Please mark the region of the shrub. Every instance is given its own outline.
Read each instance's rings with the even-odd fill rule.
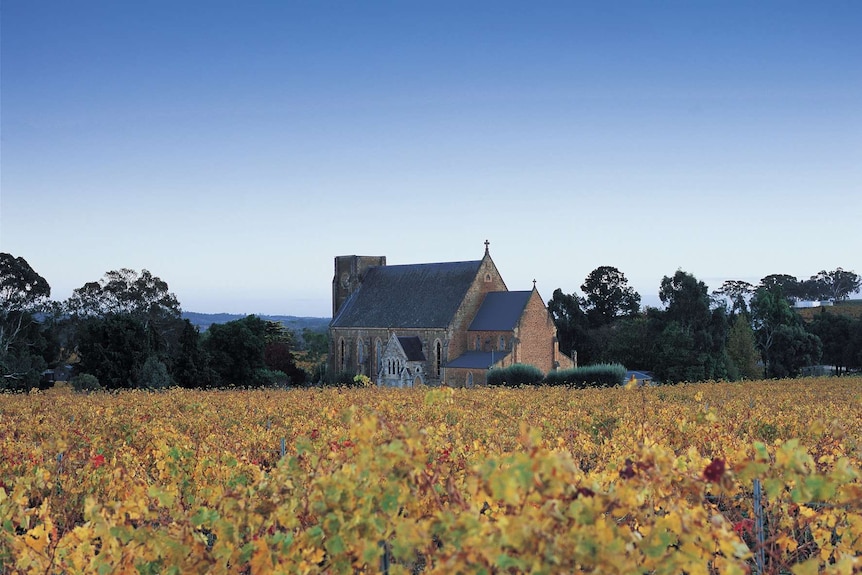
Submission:
[[[612,386],[620,385],[625,378],[626,368],[620,364],[598,364],[550,372],[545,378],[545,384],[553,386],[565,385],[580,388]]]
[[[90,392],[103,390],[97,377],[88,373],[82,373],[72,378],[71,383],[73,389],[77,392]]]
[[[491,386],[501,386],[516,387],[522,385],[536,385],[542,382],[544,375],[542,371],[534,366],[526,364],[514,364],[504,368],[488,370],[486,377],[487,384]]]
[[[173,382],[164,363],[155,356],[149,356],[144,363],[140,370],[138,380],[139,387],[150,389],[166,389],[172,386]]]

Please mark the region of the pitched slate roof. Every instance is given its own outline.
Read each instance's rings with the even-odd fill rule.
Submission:
[[[487,293],[479,309],[468,330],[473,331],[508,331],[514,329],[522,314],[533,291],[508,291],[506,292],[491,292]]]
[[[346,301],[333,319],[330,326],[337,327],[431,328],[448,326],[479,270],[481,260],[473,261],[372,267],[368,270],[360,286]]]
[[[426,361],[426,358],[422,350],[422,343],[419,337],[415,336],[411,336],[405,337],[399,336],[398,341],[406,355],[407,361]]]
[[[446,364],[446,368],[461,368],[488,369],[495,363],[507,356],[511,352],[505,351],[495,351],[491,352],[475,351],[468,351]]]

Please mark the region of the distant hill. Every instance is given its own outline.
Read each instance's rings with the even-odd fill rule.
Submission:
[[[280,322],[287,328],[297,333],[301,333],[304,327],[316,332],[326,333],[331,318],[306,317],[254,314],[265,320]],[[187,319],[194,325],[198,327],[201,331],[205,331],[211,324],[221,324],[244,318],[247,314],[230,314],[226,313],[210,314],[184,311],[182,314],[183,319]]]

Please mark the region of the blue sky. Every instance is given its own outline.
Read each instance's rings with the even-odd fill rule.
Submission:
[[[335,255],[386,255],[390,264],[479,259],[485,239],[509,289],[530,289],[533,278],[546,301],[556,288],[575,293],[593,268],[617,266],[647,302],[654,301],[662,277],[683,268],[716,289],[725,279],[757,280],[774,272],[803,277],[840,267],[862,273],[862,40],[862,2],[412,2],[165,2],[2,0],[0,44],[0,250],[24,257],[51,285],[54,299],[66,299],[74,289],[120,267],[149,270],[169,283],[185,310],[327,316]]]

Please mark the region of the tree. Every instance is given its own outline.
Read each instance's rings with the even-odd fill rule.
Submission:
[[[76,329],[75,342],[79,357],[78,369],[82,373],[88,373],[95,376],[103,387],[107,389],[138,388],[140,371],[145,362],[152,354],[146,327],[139,319],[129,315],[112,314],[104,317],[88,317],[79,321]]]
[[[651,316],[653,312],[649,311],[644,317],[624,318],[611,325],[610,336],[605,351],[600,360],[605,363],[620,363],[631,369],[645,370],[647,371],[654,370],[657,364],[656,357],[656,344],[661,331],[657,331],[658,324],[655,319]]]
[[[731,379],[740,379],[755,380],[763,377],[763,369],[758,364],[760,359],[756,344],[754,333],[748,320],[744,315],[737,315],[732,322],[728,335],[727,346],[727,353],[731,366]]]
[[[565,294],[558,288],[552,293],[552,299],[548,301],[548,310],[555,324],[560,350],[567,355],[577,352],[579,363],[589,363],[590,336],[587,329],[587,319],[580,306],[579,298],[573,294]]]
[[[817,288],[815,294],[817,296],[809,299],[821,299],[839,301],[845,300],[852,294],[858,291],[862,285],[862,278],[851,271],[846,271],[839,267],[835,270],[830,272],[823,270],[810,278],[809,282]]]
[[[258,386],[267,384],[269,380],[266,373],[265,353],[267,332],[267,322],[254,315],[250,315],[244,318],[221,324],[214,324],[207,330],[203,342],[203,347],[207,351],[217,384],[229,386]]]
[[[42,352],[47,348],[43,332],[36,319],[36,315],[42,308],[50,295],[50,287],[46,280],[33,270],[27,261],[21,257],[15,257],[7,253],[0,253],[0,389],[27,389],[37,384],[41,373],[46,368],[46,362]]]
[[[658,346],[661,351],[659,355],[663,358],[656,370],[659,377],[667,381],[680,381],[684,375],[686,381],[697,381],[692,378],[719,379],[727,377],[727,360],[725,348],[727,329],[727,315],[723,306],[712,309],[707,286],[692,275],[679,269],[672,277],[664,276],[660,286],[659,297],[667,306],[662,318],[665,324]]]
[[[613,266],[600,266],[589,274],[581,288],[585,295],[582,301],[589,322],[592,327],[597,327],[609,324],[621,317],[630,317],[636,315],[640,309],[640,295],[632,288],[628,286],[628,282],[623,273]]]
[[[848,368],[856,367],[855,357],[858,343],[854,339],[854,323],[862,323],[862,320],[857,320],[831,313],[821,313],[816,316],[809,326],[810,331],[821,340],[823,348],[822,361],[834,367],[837,375],[847,372]]]
[[[796,301],[804,296],[805,287],[799,282],[795,276],[784,274],[771,274],[761,279],[758,289],[764,289],[773,293],[778,292],[792,304]]]
[[[169,291],[168,284],[145,269],[140,273],[127,268],[106,272],[103,278],[97,282],[90,282],[73,291],[73,295],[64,304],[70,316],[71,331],[82,331],[78,339],[95,358],[85,358],[83,350],[79,350],[83,361],[89,364],[91,369],[97,368],[92,363],[98,359],[115,362],[114,366],[102,366],[97,369],[110,375],[105,377],[95,372],[104,387],[124,387],[138,384],[141,365],[146,358],[153,354],[171,372],[176,357],[180,352],[179,338],[183,328],[180,305],[175,295]],[[124,326],[122,339],[129,345],[125,348],[112,349],[111,354],[100,354],[97,347],[90,346],[90,339],[101,340],[105,333],[119,329]],[[133,335],[140,337],[140,341],[133,342],[128,339]],[[102,327],[95,327],[99,321],[106,322]],[[122,358],[125,349],[128,355]],[[143,359],[138,355],[143,350]]]
[[[714,295],[726,298],[730,304],[731,308],[731,315],[743,314],[747,317],[749,315],[748,302],[753,294],[755,289],[753,285],[748,282],[738,280],[726,280],[721,287],[713,292]]]
[[[751,303],[751,310],[757,344],[766,366],[766,377],[793,377],[800,373],[802,367],[816,363],[820,358],[822,345],[818,337],[806,331],[799,316],[790,308],[790,304],[784,296],[780,286],[776,286],[771,289],[761,288],[757,289]]]
[[[181,309],[176,296],[170,292],[167,283],[144,269],[140,275],[133,269],[123,268],[119,270],[108,271],[99,282],[91,282],[73,291],[73,296],[66,302],[70,313],[81,316],[117,314],[127,314],[137,317],[145,322],[164,317],[181,318]]]
[[[180,386],[187,388],[202,388],[209,387],[212,380],[212,375],[210,371],[208,358],[202,347],[199,329],[186,318],[178,339],[178,352],[175,358],[172,372],[175,380]]]

